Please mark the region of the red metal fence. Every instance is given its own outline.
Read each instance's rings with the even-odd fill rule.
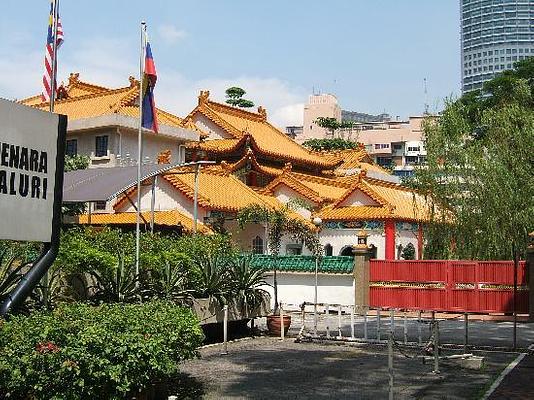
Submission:
[[[370,260],[370,306],[379,307],[460,312],[499,313],[511,313],[513,309],[513,298],[514,266],[512,261],[452,261],[430,260],[409,261],[397,260]],[[525,262],[520,262],[517,274],[518,290],[516,300],[516,309],[518,313],[528,313],[528,293]]]

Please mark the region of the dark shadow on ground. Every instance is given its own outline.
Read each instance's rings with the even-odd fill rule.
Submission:
[[[356,348],[341,346],[327,346],[315,344],[298,344],[287,341],[283,343],[277,342],[260,341],[231,350],[227,356],[220,356],[220,349],[206,353],[202,359],[188,362],[182,370],[206,384],[206,398],[295,399],[376,399],[387,398],[388,390],[387,355],[383,348]],[[420,360],[406,358],[397,352],[394,360],[395,382],[395,398],[436,398],[463,399],[478,398],[501,371],[516,355],[494,353],[483,371],[478,371],[459,369],[456,364],[442,365],[440,375],[433,374],[431,365],[423,365]]]

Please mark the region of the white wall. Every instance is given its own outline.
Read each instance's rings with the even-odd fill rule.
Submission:
[[[209,134],[208,140],[217,139],[221,139],[234,138],[206,117],[200,113],[196,113],[193,118],[193,121],[198,128],[204,132]]]
[[[297,305],[306,302],[314,302],[314,294],[315,280],[314,273],[277,272],[278,288],[278,301],[287,304],[292,304]],[[354,282],[352,274],[328,274],[320,273],[318,276],[318,303],[354,305]],[[271,296],[271,306],[274,306],[274,288],[271,286],[262,287],[269,292]],[[271,272],[266,280],[269,284],[273,285],[273,276]],[[293,309],[296,307],[289,307]]]
[[[337,257],[345,246],[351,246],[357,243],[357,235],[360,229],[323,229],[320,234],[320,241],[323,247],[327,244],[333,245],[333,255]],[[382,232],[372,231],[366,231],[369,235],[368,240],[368,245],[374,244],[377,248],[377,259],[385,259],[385,236]]]
[[[314,206],[317,204],[311,202],[311,201],[294,190],[282,184],[278,185],[274,191],[274,195],[282,204],[286,204],[292,200],[297,199],[304,202],[309,205]],[[307,219],[311,219],[311,212],[307,209],[303,207],[294,207],[294,211],[298,213]]]
[[[375,206],[379,204],[366,194],[360,190],[354,190],[345,200],[341,202],[340,206]]]
[[[184,195],[176,189],[168,182],[161,177],[159,177],[155,193],[155,211],[162,211],[177,210],[191,218],[193,217],[193,201]],[[151,205],[151,185],[141,187],[141,209],[143,212],[150,211]],[[120,208],[117,209],[117,212],[136,212],[133,206],[129,201],[125,201]],[[202,223],[208,211],[205,208],[198,206],[198,220]]]

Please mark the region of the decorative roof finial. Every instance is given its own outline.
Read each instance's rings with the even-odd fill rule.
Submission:
[[[77,73],[70,73],[69,80],[69,86],[73,85],[78,82],[79,82],[79,73],[75,72]]]
[[[287,162],[287,164],[286,162],[283,168],[283,173],[291,172],[292,170],[292,164],[291,162]]]
[[[258,113],[264,122],[265,121],[267,120],[267,111],[263,106],[259,106],[257,112],[258,110]]]
[[[157,157],[157,163],[160,164],[170,164],[171,160],[171,150],[167,149],[160,152]]]
[[[198,105],[206,104],[208,102],[209,98],[209,94],[210,94],[209,90],[201,90],[198,99]]]
[[[133,76],[129,76],[130,89],[131,88],[133,88],[139,86],[139,81]]]

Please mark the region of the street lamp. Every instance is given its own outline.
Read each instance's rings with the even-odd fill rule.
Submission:
[[[318,279],[319,257],[319,249],[317,247],[315,257],[315,276],[314,299],[314,335],[317,336],[317,329],[318,321],[317,317],[318,285]],[[316,226],[317,230],[316,235],[317,233],[317,242],[319,246],[319,236],[320,228],[322,224],[322,219],[318,217],[314,217],[312,221],[315,226]]]

